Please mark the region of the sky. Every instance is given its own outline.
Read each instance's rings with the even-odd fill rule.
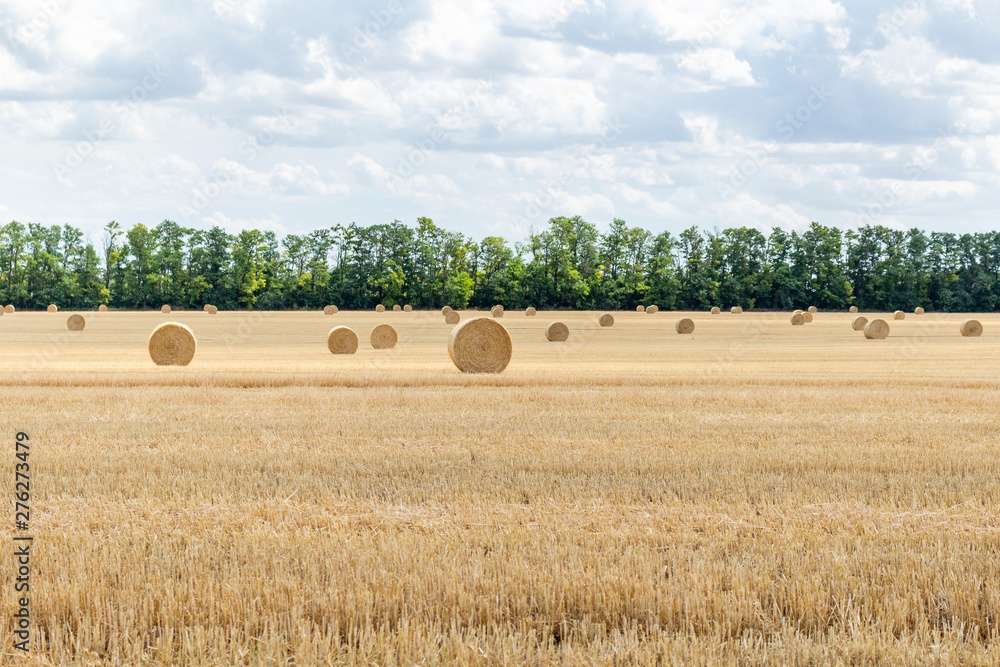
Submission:
[[[743,226],[800,230],[814,221],[844,229],[870,224],[971,233],[1000,227],[1000,4],[992,0],[903,0],[895,4],[865,0],[701,0],[695,3],[640,0],[377,0],[373,2],[314,0],[136,0],[125,4],[90,0],[0,1],[0,220],[74,225],[93,235],[112,219],[125,226],[171,219],[192,228],[269,229],[280,235],[353,222],[368,225],[427,216],[449,230],[518,241],[556,215],[581,216],[604,229],[615,217],[656,232]]]

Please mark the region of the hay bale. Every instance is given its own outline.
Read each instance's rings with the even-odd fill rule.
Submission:
[[[647,307],[645,312],[648,314],[654,314],[658,312],[658,306],[654,304]]]
[[[441,313],[443,316],[447,316],[450,312],[454,311],[453,310],[450,306],[446,306],[442,308]]]
[[[675,325],[675,329],[678,334],[692,334],[695,328],[695,322],[689,318],[683,317],[678,319]]]
[[[980,337],[983,332],[983,326],[978,320],[972,319],[967,319],[960,324],[960,332],[963,337]]]
[[[171,311],[171,307],[168,305],[164,304],[161,308],[161,313],[165,314],[169,314]]]
[[[339,311],[338,307],[333,305],[328,305],[323,309],[324,315],[330,315],[337,314]]]
[[[914,311],[916,315],[922,315],[925,313],[925,309],[922,307],[917,307]]]
[[[818,308],[814,306],[810,306],[808,309],[808,313],[814,314],[818,313]]]
[[[569,335],[569,329],[563,322],[553,322],[548,324],[545,330],[545,336],[548,341],[553,342],[563,342],[567,340]]]
[[[645,307],[641,305],[640,305],[636,307],[636,312],[641,312],[639,313],[645,312]]]
[[[897,320],[904,320],[905,318],[905,312],[901,310],[897,310],[894,314],[894,319]]]
[[[48,312],[52,313],[57,312],[58,308],[55,304],[49,304],[47,307],[47,312]]]
[[[868,322],[863,329],[866,339],[879,340],[885,339],[889,333],[889,325],[883,319],[875,319]]]
[[[863,331],[868,322],[867,318],[863,316],[859,316],[854,318],[852,322],[852,326],[853,330],[858,331]]]
[[[80,314],[75,314],[70,316],[67,320],[67,329],[70,331],[80,331],[84,330],[85,326],[85,319]]]
[[[411,305],[408,304],[403,307],[403,311],[408,313],[413,311],[413,309]]]
[[[525,312],[525,316],[532,317],[536,316],[537,310],[533,307],[528,307]]]
[[[501,306],[494,306],[491,310],[491,315],[495,318],[499,318],[503,317],[504,312]]]
[[[358,347],[359,340],[357,335],[351,328],[344,326],[339,326],[332,329],[328,335],[327,345],[330,352],[334,354],[354,354]]]
[[[397,304],[392,307],[393,312],[400,312],[403,310],[402,309],[401,305]]]
[[[791,316],[791,324],[794,326],[803,326],[805,323],[805,318],[803,313],[797,312]]]
[[[721,314],[721,309],[718,307],[713,307],[711,310],[711,314],[716,315]]]
[[[610,327],[614,325],[614,319],[612,315],[606,313],[601,315],[599,319],[599,323],[601,327]]]
[[[798,309],[793,311],[793,314],[804,314],[805,311],[801,310],[802,309]]]
[[[806,312],[802,314],[805,323],[812,323],[814,319],[814,317],[812,313]]]
[[[457,324],[460,320],[460,316],[458,312],[450,310],[445,316],[445,320],[447,324]]]
[[[370,343],[374,349],[389,349],[394,348],[398,341],[398,333],[390,324],[380,324],[373,329],[370,335]]]
[[[381,313],[385,312],[385,306],[382,304],[378,304],[375,309],[376,313]]]
[[[207,312],[209,313],[207,314],[213,315],[218,313],[218,309],[216,306],[212,305]]]
[[[512,342],[509,334],[503,325],[493,319],[485,317],[475,317],[464,322],[452,331],[448,344],[449,355],[458,369],[465,373],[500,373],[506,368],[512,358]]]
[[[851,306],[849,310],[850,313],[855,314],[859,312],[859,310],[857,306]]]
[[[203,311],[207,313],[211,308],[211,305],[206,303],[203,307]]]
[[[15,307],[12,305],[6,305],[4,308],[4,312],[7,314],[13,314],[15,311]],[[105,308],[106,311],[106,305],[104,308]]]
[[[189,364],[194,357],[197,347],[196,339],[189,328],[179,323],[169,322],[159,325],[150,335],[148,346],[149,355],[156,365],[174,365],[185,366]]]
[[[734,314],[743,314],[743,308],[738,306],[736,306],[731,309],[731,313]]]

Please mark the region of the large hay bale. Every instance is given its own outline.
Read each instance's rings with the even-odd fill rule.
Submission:
[[[4,308],[4,312],[8,314],[13,314],[15,311],[15,307],[12,305],[6,305]],[[106,305],[104,308],[105,308],[106,311]]]
[[[390,324],[380,324],[373,329],[370,335],[370,343],[374,349],[389,349],[394,348],[398,341],[398,333]]]
[[[897,310],[894,314],[894,319],[897,320],[904,320],[905,318],[905,312],[901,310]]]
[[[863,329],[866,339],[879,340],[885,339],[889,333],[889,327],[888,323],[881,319],[875,319],[868,322]]]
[[[689,318],[683,317],[678,319],[675,325],[675,329],[678,334],[691,334],[695,329],[695,324],[693,320]]]
[[[450,306],[446,306],[442,308],[441,313],[443,316],[447,316],[450,312],[454,311],[453,310]]]
[[[852,324],[852,328],[856,331],[863,331],[868,322],[867,318],[863,316],[858,316],[853,319]]]
[[[171,312],[171,307],[168,305],[164,304],[161,308],[161,313],[166,314],[172,313]]]
[[[639,313],[645,312],[645,307],[641,305],[640,305],[636,307],[636,312],[641,312]]]
[[[494,306],[491,310],[491,315],[495,318],[499,318],[503,317],[504,313],[502,307],[498,306]]]
[[[813,314],[809,312],[802,313],[802,315],[805,323],[812,323],[814,319],[814,318]]]
[[[601,327],[610,327],[614,325],[614,319],[612,315],[606,313],[601,315],[599,319],[599,323]]]
[[[403,310],[402,309],[401,305],[397,304],[392,307],[393,312],[400,312]]]
[[[545,328],[545,336],[548,341],[553,342],[563,342],[567,340],[569,335],[569,329],[563,322],[552,322]]]
[[[922,315],[925,313],[925,309],[922,307],[917,307],[914,311],[916,315]]]
[[[159,325],[150,335],[148,346],[149,355],[156,365],[174,365],[185,366],[189,364],[194,357],[197,347],[196,339],[189,328],[179,323],[169,322]]]
[[[814,314],[818,313],[818,308],[815,306],[811,306],[807,309],[809,313]]]
[[[464,322],[452,331],[448,344],[449,355],[458,369],[465,373],[500,373],[506,368],[512,358],[512,342],[509,334],[503,325],[493,319],[485,317],[475,317]]]
[[[525,312],[525,316],[532,317],[536,316],[537,312],[535,308],[533,307],[528,307]]]
[[[382,304],[378,304],[375,309],[376,313],[381,313],[385,312],[385,306]]]
[[[67,329],[71,331],[80,331],[84,330],[85,326],[85,321],[84,317],[78,314],[75,314],[70,316],[67,320]]]
[[[743,314],[743,308],[739,306],[736,306],[731,309],[731,313],[734,314]]]
[[[330,352],[334,354],[354,354],[358,347],[359,340],[357,335],[351,328],[344,326],[339,326],[332,329],[328,335],[327,345]]]
[[[408,313],[413,311],[413,309],[411,305],[408,304],[403,307],[403,311]]]
[[[800,310],[802,309],[798,309],[793,311],[793,314],[802,314],[806,311]]]
[[[797,312],[791,316],[791,324],[794,326],[803,326],[805,323],[805,318],[803,313]]]
[[[716,315],[721,314],[721,309],[718,307],[713,307],[711,310],[711,314]]]
[[[211,305],[208,310],[208,314],[213,315],[218,313],[218,309],[215,305]]]
[[[53,313],[58,311],[58,307],[54,304],[49,304],[47,307],[47,312]]]
[[[850,313],[855,314],[859,312],[859,310],[857,306],[851,306],[849,310]]]
[[[960,332],[963,337],[980,337],[983,332],[983,325],[978,320],[972,319],[967,319],[960,324]]]
[[[449,312],[445,316],[445,320],[447,324],[456,324],[460,321],[460,317],[459,313],[453,310],[449,310]]]
[[[645,312],[648,314],[654,314],[658,312],[658,306],[654,304],[647,307],[646,308]]]

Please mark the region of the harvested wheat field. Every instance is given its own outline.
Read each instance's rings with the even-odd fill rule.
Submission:
[[[27,311],[0,321],[1,407],[4,424],[31,434],[33,664],[183,665],[470,664],[996,664],[1000,659],[1000,440],[995,425],[1000,389],[1000,316],[934,313],[896,322],[889,313],[863,315],[893,321],[888,339],[867,341],[847,313],[819,312],[809,327],[789,327],[789,314],[747,312],[739,319],[684,312],[654,319],[637,312],[614,312],[614,327],[600,327],[596,313],[539,312],[537,317],[494,319],[511,333],[514,357],[502,375],[463,375],[446,350],[452,328],[436,310],[396,320],[397,346],[332,356],[326,345],[332,319],[316,313],[174,312],[171,319],[192,329],[198,350],[189,366],[155,366],[146,345],[162,314],[114,311],[89,319],[84,332],[66,332],[65,320]],[[12,662],[14,589],[2,586],[1,664]],[[340,310],[334,324],[369,333],[386,315]],[[557,319],[573,332],[564,344],[549,344],[543,329]],[[982,338],[962,337],[958,325],[971,316],[983,323]],[[695,333],[678,337],[673,326],[679,317],[692,318]],[[14,572],[13,549],[6,548],[0,561],[4,573]],[[11,481],[15,462],[11,443],[6,466]],[[464,311],[462,321],[490,313]]]

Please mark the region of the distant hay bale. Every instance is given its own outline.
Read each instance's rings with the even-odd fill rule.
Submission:
[[[983,325],[978,320],[972,319],[967,319],[960,324],[960,332],[963,337],[980,337],[983,332]]]
[[[533,307],[528,307],[525,312],[525,316],[532,317],[536,316],[537,310]]]
[[[914,311],[916,315],[922,315],[925,313],[925,309],[922,307],[917,307]]]
[[[354,354],[358,347],[359,340],[357,335],[351,328],[344,326],[339,326],[332,329],[328,335],[327,346],[331,353],[336,354]]]
[[[803,326],[805,323],[805,318],[803,313],[795,312],[791,317],[791,324],[794,326]]]
[[[501,306],[494,306],[491,310],[491,315],[495,318],[500,318],[504,316],[504,312]]]
[[[6,305],[4,308],[4,312],[8,314],[13,314],[15,311],[15,307],[12,305]],[[104,308],[106,311],[106,306]]]
[[[658,306],[654,304],[647,307],[645,311],[648,314],[654,314],[658,312]]]
[[[47,307],[47,312],[48,312],[52,313],[57,312],[58,308],[55,304],[49,304]]]
[[[67,329],[71,331],[82,331],[85,327],[85,321],[84,317],[78,314],[75,314],[70,316],[67,320]]]
[[[640,305],[636,307],[636,312],[645,312],[645,307],[641,305]]]
[[[445,316],[453,310],[450,306],[446,306],[442,308],[441,313],[441,314]]]
[[[460,316],[458,312],[450,310],[445,316],[445,320],[447,324],[457,324],[460,320]]]
[[[332,305],[328,305],[323,309],[324,315],[330,315],[337,314],[339,310],[337,306]]]
[[[614,325],[614,319],[612,315],[606,313],[601,315],[599,319],[599,323],[601,327],[610,327]]]
[[[739,306],[736,306],[731,309],[731,313],[734,314],[743,314],[743,308]]]
[[[815,306],[811,306],[807,309],[809,313],[814,314],[818,313],[818,308]]]
[[[508,365],[512,356],[512,342],[509,334],[503,325],[493,319],[485,317],[476,317],[467,320],[453,330],[449,339],[448,348],[449,355],[457,368],[464,373],[501,373]]]
[[[814,319],[814,318],[813,314],[809,312],[802,313],[802,315],[805,323],[812,323]]]
[[[408,304],[403,307],[403,311],[408,313],[413,311],[413,309],[411,305]]]
[[[401,305],[397,304],[392,307],[393,312],[400,312],[403,310],[402,309]]]
[[[721,309],[718,307],[713,307],[711,310],[711,314],[716,315],[721,314]]]
[[[905,312],[900,310],[896,310],[893,317],[896,320],[904,320],[905,318]]]
[[[545,330],[546,339],[551,342],[563,342],[567,340],[569,335],[569,329],[563,322],[553,322],[548,324]]]
[[[376,313],[381,313],[385,312],[385,306],[382,304],[378,304],[375,309]]]
[[[675,329],[678,334],[691,334],[695,329],[695,324],[693,320],[689,318],[683,317],[678,319],[675,325]]]
[[[849,312],[853,314],[855,314],[859,312],[859,310],[857,306],[851,306]]]
[[[370,343],[374,349],[391,349],[398,343],[398,334],[394,327],[388,324],[380,324],[373,329],[370,335]]]
[[[207,313],[211,308],[211,305],[206,303],[203,307],[203,311]]]
[[[852,324],[852,328],[856,331],[863,331],[868,322],[867,318],[863,316],[858,316],[853,319]]]
[[[879,340],[885,339],[889,333],[889,325],[883,319],[875,319],[868,322],[863,329],[866,339]]]
[[[208,314],[213,315],[218,313],[218,309],[215,305],[211,305],[208,310]]]
[[[164,304],[161,308],[161,313],[165,314],[169,314],[171,311],[171,307],[168,305]]]
[[[196,340],[191,330],[183,324],[170,322],[159,325],[150,335],[148,346],[149,355],[156,365],[171,365],[186,366],[193,360],[197,347]]]

